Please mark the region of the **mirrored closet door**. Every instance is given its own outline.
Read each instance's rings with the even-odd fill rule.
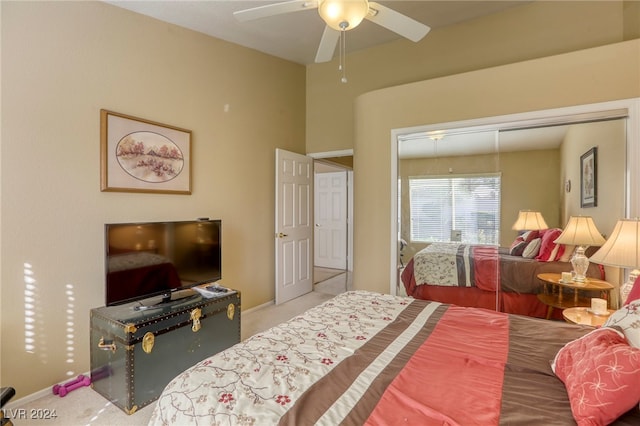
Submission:
[[[540,317],[548,316],[548,307],[536,296],[542,289],[539,275],[545,273],[560,274],[573,268],[569,262],[575,248],[554,243],[572,216],[590,216],[604,236],[610,234],[618,219],[625,216],[626,186],[626,119],[623,113],[610,113],[600,117],[546,120],[550,123],[522,123],[512,127],[508,124],[475,128],[433,129],[399,134],[397,138],[398,238],[399,290],[414,297]],[[588,273],[595,278],[604,278],[602,268],[592,264]],[[525,216],[537,217],[539,222],[521,221]],[[585,203],[585,195],[592,197]]]

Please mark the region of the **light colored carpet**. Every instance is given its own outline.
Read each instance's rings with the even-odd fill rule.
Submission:
[[[326,268],[315,266],[313,274],[313,283],[316,284],[327,280],[341,274],[345,273],[345,270]]]
[[[14,426],[42,424],[51,425],[91,426],[138,425],[147,425],[155,406],[155,402],[148,405],[132,415],[128,415],[99,394],[89,387],[82,387],[71,392],[64,397],[60,397],[52,394],[18,406],[8,405],[4,407],[6,417],[11,417]],[[38,411],[55,414],[55,418],[44,420],[36,420],[31,413],[37,413]]]
[[[34,400],[28,397],[21,400],[13,401],[4,407],[5,415],[11,418],[15,426],[40,424],[80,426],[147,425],[154,409],[155,402],[141,409],[132,415],[128,415],[89,387],[83,387],[68,394],[64,397],[60,397],[51,393]],[[326,280],[318,286],[312,292],[280,305],[270,305],[241,314],[241,332],[243,340],[250,336],[288,320],[312,307],[330,299],[350,286],[350,275],[341,270],[342,275]],[[55,413],[56,417],[49,420],[36,420],[31,416],[32,410],[44,410],[51,413]]]

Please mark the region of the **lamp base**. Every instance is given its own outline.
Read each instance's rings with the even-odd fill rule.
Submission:
[[[578,246],[576,250],[574,255],[571,260],[571,263],[573,267],[574,274],[573,281],[581,283],[585,282],[586,278],[585,275],[588,269],[590,263],[588,258],[585,255],[585,246]]]

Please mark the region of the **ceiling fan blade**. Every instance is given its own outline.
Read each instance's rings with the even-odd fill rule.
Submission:
[[[369,13],[365,18],[402,36],[412,41],[416,42],[420,40],[430,31],[430,27],[387,7],[375,2],[369,2]]]
[[[315,59],[316,63],[326,62],[330,61],[333,57],[335,50],[337,44],[340,36],[340,32],[333,29],[327,25],[324,30],[317,52]]]
[[[288,1],[270,4],[249,9],[233,12],[233,14],[239,21],[243,22],[281,14],[317,8],[317,1],[299,0],[291,0],[293,1]]]

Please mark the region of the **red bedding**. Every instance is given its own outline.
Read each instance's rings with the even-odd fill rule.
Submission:
[[[451,307],[443,315],[429,337],[419,348],[387,389],[369,417],[366,424],[377,425],[397,423],[397,410],[407,413],[402,420],[407,424],[477,424],[490,425],[499,423],[504,371],[509,351],[509,322],[507,316],[491,316],[482,311]],[[448,383],[453,376],[461,386],[450,387],[438,386],[434,383]],[[452,350],[473,354],[468,358],[452,357]],[[460,406],[466,407],[453,419],[442,413],[455,413]],[[450,342],[452,335],[457,336],[453,349]],[[414,386],[421,382],[424,386]]]
[[[165,387],[150,419],[150,426],[213,424],[280,425],[390,425],[575,426],[567,389],[551,370],[551,362],[562,347],[589,332],[591,328],[490,311],[360,291],[344,293],[282,324],[248,339],[187,369]],[[636,402],[612,424],[629,426],[640,424],[640,413]]]
[[[495,293],[497,284],[495,278],[498,273],[498,248],[494,246],[471,246],[472,254],[474,274],[476,282],[475,285],[482,290],[494,291]]]
[[[572,270],[572,265],[567,262],[543,262],[509,255],[507,250],[493,246],[470,246],[468,259],[459,254],[456,264],[449,267],[459,270],[451,273],[460,277],[457,285],[441,285],[439,281],[427,282],[416,282],[415,257],[411,259],[401,274],[401,280],[408,295],[417,299],[430,300],[470,307],[478,307],[516,314],[544,318],[547,314],[547,306],[538,300],[537,295],[542,288],[537,275],[546,272],[558,273]],[[600,266],[592,263],[589,268],[587,276],[604,279],[604,273]],[[555,310],[554,318],[561,319],[561,312]],[[465,273],[470,279],[466,283],[461,280]],[[496,291],[499,282],[500,291]],[[464,274],[459,272],[468,269]],[[446,261],[443,256],[440,261]]]

